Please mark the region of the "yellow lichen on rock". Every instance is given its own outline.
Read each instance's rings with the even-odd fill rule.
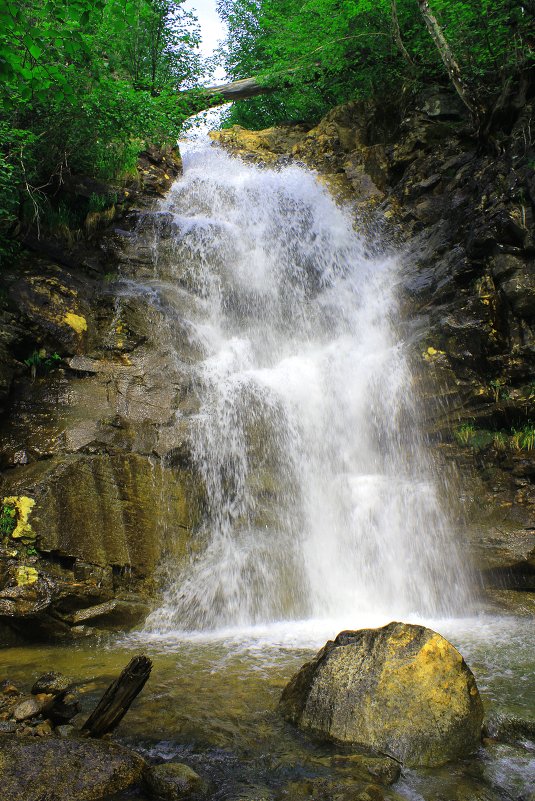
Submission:
[[[25,565],[21,565],[17,567],[15,575],[17,586],[23,586],[32,584],[36,583],[39,577],[38,572],[35,568]]]
[[[75,330],[77,334],[82,335],[87,329],[87,322],[85,317],[76,314],[72,312],[67,312],[64,317],[64,322],[74,330]]]
[[[15,508],[17,521],[16,526],[11,535],[14,539],[34,539],[36,536],[28,520],[30,514],[35,504],[35,500],[27,496],[8,496],[3,499],[4,506],[10,506]]]
[[[445,351],[439,350],[433,347],[434,346],[429,346],[426,351],[422,352],[423,359],[429,362],[432,362],[438,359],[442,356],[446,356]]]

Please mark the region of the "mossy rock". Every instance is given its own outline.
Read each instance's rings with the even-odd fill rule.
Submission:
[[[98,801],[125,790],[134,785],[140,780],[145,763],[141,757],[133,752],[111,743],[102,741],[47,738],[43,739],[3,736],[0,741],[0,782],[4,799],[11,801],[92,801]]]
[[[164,548],[170,549],[173,558],[184,558],[191,533],[199,516],[199,501],[193,476],[185,471],[161,468],[158,461],[133,453],[108,455],[104,453],[95,455],[77,454],[66,458],[31,464],[17,472],[17,481],[35,500],[32,522],[40,550],[101,567],[130,568],[138,578],[151,578]]]
[[[204,782],[198,774],[185,764],[179,763],[167,763],[151,766],[145,773],[145,782],[151,794],[165,801],[180,801],[199,795],[205,789]]]
[[[483,708],[474,677],[458,651],[438,633],[421,626],[399,623],[391,623],[383,628],[343,632],[333,641],[329,641],[313,660],[302,667],[284,690],[280,703],[280,711],[286,719],[314,735],[337,742],[360,745],[391,756],[408,766],[436,766],[470,755],[480,744],[483,716]]]

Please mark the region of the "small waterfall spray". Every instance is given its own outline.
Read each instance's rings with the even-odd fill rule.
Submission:
[[[452,613],[451,598],[463,595],[462,572],[418,433],[410,373],[402,344],[395,333],[397,260],[367,256],[349,215],[338,207],[309,171],[295,167],[274,171],[246,165],[207,145],[189,151],[184,178],[177,182],[160,212],[173,217],[174,231],[164,267],[155,259],[156,274],[164,268],[186,318],[176,336],[187,329],[203,354],[191,370],[201,406],[190,427],[194,460],[206,487],[208,502],[202,551],[170,581],[162,607],[150,617],[148,627],[162,631],[246,626],[273,621],[323,617],[435,615]]]

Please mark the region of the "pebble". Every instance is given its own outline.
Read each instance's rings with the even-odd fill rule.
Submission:
[[[15,706],[13,713],[15,720],[19,722],[27,720],[40,714],[43,705],[36,699],[32,697],[24,700]]]

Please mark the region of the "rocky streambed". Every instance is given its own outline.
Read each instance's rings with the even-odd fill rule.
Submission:
[[[526,717],[534,690],[529,632],[510,619],[501,627],[473,619],[440,624],[440,628],[464,654],[474,671],[485,710],[484,739],[471,756],[433,768],[411,768],[381,754],[302,731],[284,720],[278,709],[281,696],[292,675],[316,657],[315,650],[326,641],[319,622],[306,628],[303,624],[212,639],[157,640],[148,638],[101,641],[97,648],[84,641],[80,644],[16,648],[0,652],[0,672],[11,675],[22,696],[10,696],[10,708],[26,701],[31,687],[28,678],[38,676],[40,664],[53,662],[57,669],[74,680],[80,710],[71,723],[79,727],[113,678],[141,645],[154,661],[153,674],[116,733],[106,764],[106,777],[115,776],[122,757],[131,772],[118,771],[127,789],[112,800],[160,797],[140,777],[149,767],[185,764],[203,781],[191,790],[211,799],[264,799],[274,801],[305,798],[410,799],[517,799],[529,797],[534,756],[529,740],[533,735]],[[67,782],[74,777],[95,788],[96,756],[106,753],[106,743],[89,743],[87,761],[77,761],[74,752],[88,743],[70,737],[51,748],[45,764],[64,766],[65,793],[71,792]],[[26,722],[20,745],[45,753],[44,739],[34,730],[44,722],[36,718]],[[46,791],[53,792],[55,785],[45,777]],[[63,742],[76,743],[69,756]],[[12,735],[1,735],[0,744],[10,742]],[[119,746],[136,751],[137,757],[121,750]],[[12,752],[20,760],[23,748]],[[433,705],[424,704],[428,715]]]

